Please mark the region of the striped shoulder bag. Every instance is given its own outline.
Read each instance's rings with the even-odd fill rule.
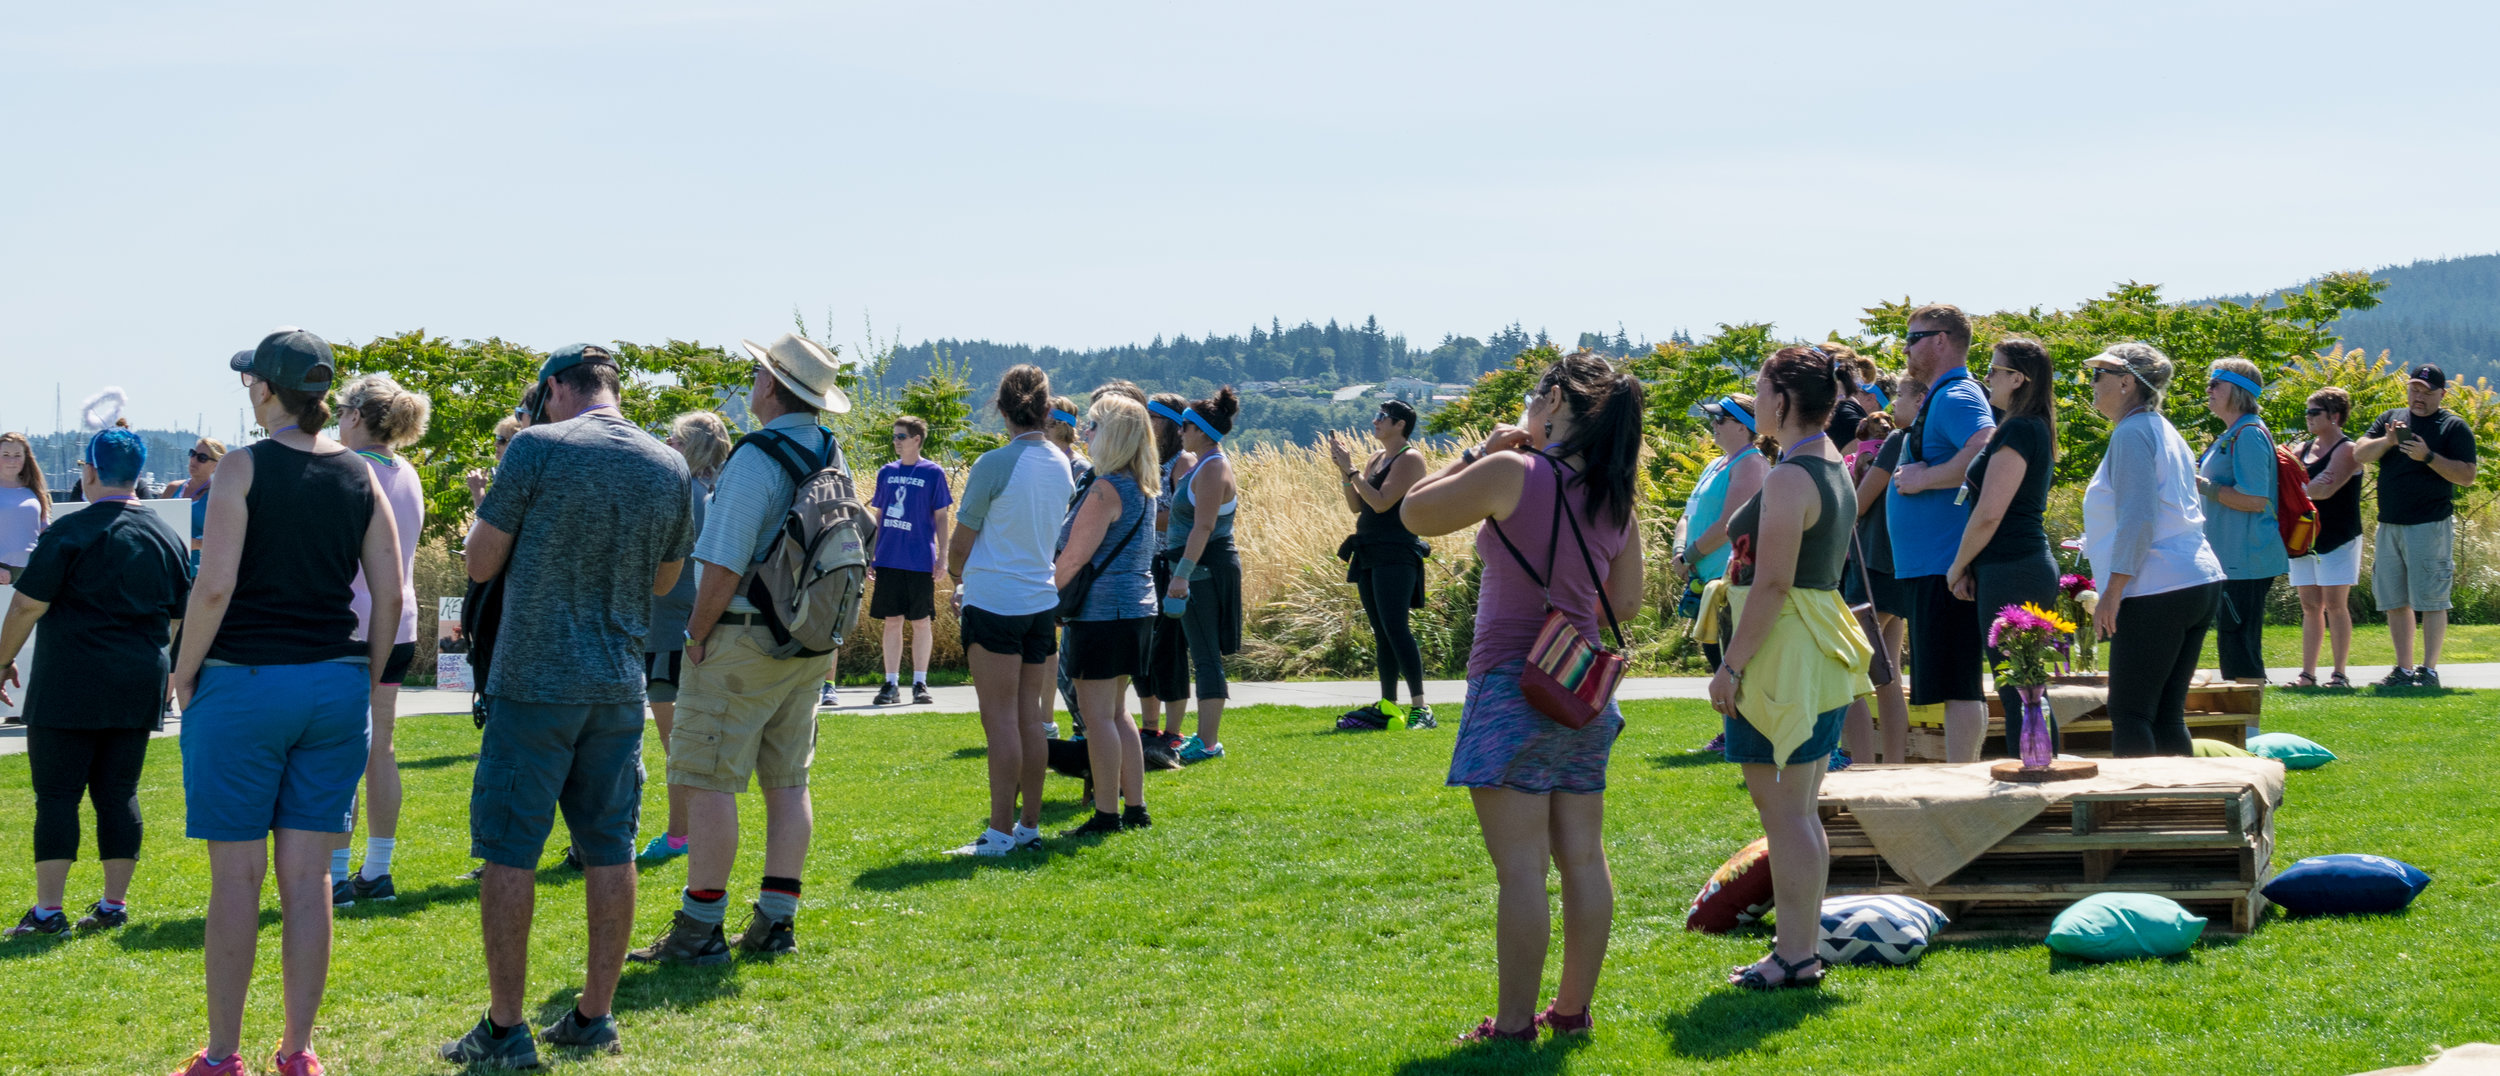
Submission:
[[[1544,593],[1547,613],[1544,624],[1528,655],[1521,682],[1523,696],[1535,709],[1571,730],[1584,727],[1608,706],[1626,670],[1625,643],[1603,584],[1596,585],[1598,599],[1617,644],[1614,650],[1586,638],[1552,602],[1551,589],[1562,521],[1568,519],[1591,582],[1599,577],[1578,521],[1567,505],[1562,486],[1570,475],[1562,463],[1542,453],[1535,453],[1554,467],[1555,509],[1549,541],[1549,564],[1541,576],[1504,533],[1498,521],[1487,521],[1522,570]]]

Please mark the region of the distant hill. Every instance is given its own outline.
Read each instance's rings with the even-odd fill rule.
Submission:
[[[2434,362],[2453,375],[2500,379],[2500,253],[2425,261],[2373,271],[2372,278],[2388,282],[2379,307],[2346,315],[2334,327],[2348,347],[2390,351],[2394,360],[2403,364]],[[2216,297],[2242,303],[2253,302],[2255,295]]]

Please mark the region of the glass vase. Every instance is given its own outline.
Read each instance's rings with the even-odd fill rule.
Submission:
[[[2054,758],[2054,747],[2048,721],[2044,685],[2022,685],[2017,688],[2022,701],[2020,754],[2023,768],[2029,770],[2047,769]]]

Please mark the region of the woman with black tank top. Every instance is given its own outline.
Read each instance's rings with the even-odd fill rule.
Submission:
[[[2361,532],[2359,466],[2353,442],[2344,434],[2343,425],[2350,418],[2351,398],[2344,389],[2329,386],[2310,395],[2304,412],[2310,439],[2299,446],[2299,456],[2310,479],[2306,490],[2318,512],[2319,530],[2310,555],[2289,560],[2289,575],[2303,609],[2303,670],[2292,686],[2319,687],[2316,671],[2322,633],[2332,638],[2333,672],[2324,687],[2350,688],[2347,667],[2352,629],[2349,593],[2359,577]]]
[[[2014,338],[1996,344],[1985,380],[1991,406],[2003,416],[1988,443],[1966,472],[1966,499],[1973,506],[1946,581],[1955,596],[1975,603],[1982,638],[2008,605],[2032,604],[2054,610],[2060,575],[2045,531],[2044,516],[2053,476],[2056,443],[2053,368],[2044,348],[2033,340]],[[2020,692],[2000,675],[1996,687],[2007,715],[2021,714]],[[2021,721],[2007,720],[2004,746],[2008,757],[2021,757]],[[2005,657],[1995,646],[1987,651],[1993,669],[2002,674]]]
[[[335,364],[326,341],[301,330],[280,330],[233,362],[268,438],[223,457],[213,480],[203,554],[171,683],[181,704],[187,836],[207,841],[213,883],[204,930],[209,1043],[182,1072],[201,1075],[240,1071],[241,1025],[254,962],[262,887],[274,856],[283,917],[285,1028],[271,1068],[289,1074],[320,1071],[309,1042],[328,973],[331,943],[330,844],[348,830],[369,747],[369,703],[397,637],[401,569],[394,517],[364,458],[319,432],[328,423]],[[363,643],[350,605],[360,567],[372,595]]]
[[[1708,685],[1712,706],[1725,716],[1726,757],[1740,765],[1769,842],[1777,927],[1774,949],[1764,960],[1734,970],[1729,983],[1759,990],[1818,985],[1824,972],[1816,947],[1830,851],[1817,808],[1818,791],[1851,701],[1873,691],[1867,673],[1873,650],[1838,590],[1857,514],[1856,491],[1825,426],[1841,386],[1832,357],[1816,347],[1787,347],[1769,357],[1758,376],[1755,393],[1764,423],[1776,423],[1776,438],[1787,447],[1758,492],[1730,518],[1729,615],[1722,617],[1723,663]]]
[[[1399,506],[1407,491],[1427,473],[1426,464],[1409,442],[1418,418],[1413,408],[1401,400],[1385,401],[1372,421],[1372,434],[1382,447],[1357,470],[1347,444],[1335,433],[1329,434],[1328,449],[1339,470],[1346,504],[1356,515],[1355,530],[1339,551],[1350,562],[1347,581],[1356,585],[1363,610],[1374,632],[1381,700],[1340,716],[1339,730],[1380,730],[1400,715],[1410,729],[1432,729],[1438,725],[1424,696],[1422,655],[1409,621],[1410,610],[1425,605],[1424,557],[1428,549],[1403,522]],[[1407,682],[1410,707],[1401,715],[1395,701],[1396,683],[1402,674]]]

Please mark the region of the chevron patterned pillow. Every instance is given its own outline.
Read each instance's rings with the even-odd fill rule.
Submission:
[[[1821,938],[1817,954],[1829,965],[1906,965],[1916,961],[1928,946],[1931,937],[1948,925],[1949,919],[1936,907],[1907,896],[1844,896],[1825,899],[1821,909]]]

